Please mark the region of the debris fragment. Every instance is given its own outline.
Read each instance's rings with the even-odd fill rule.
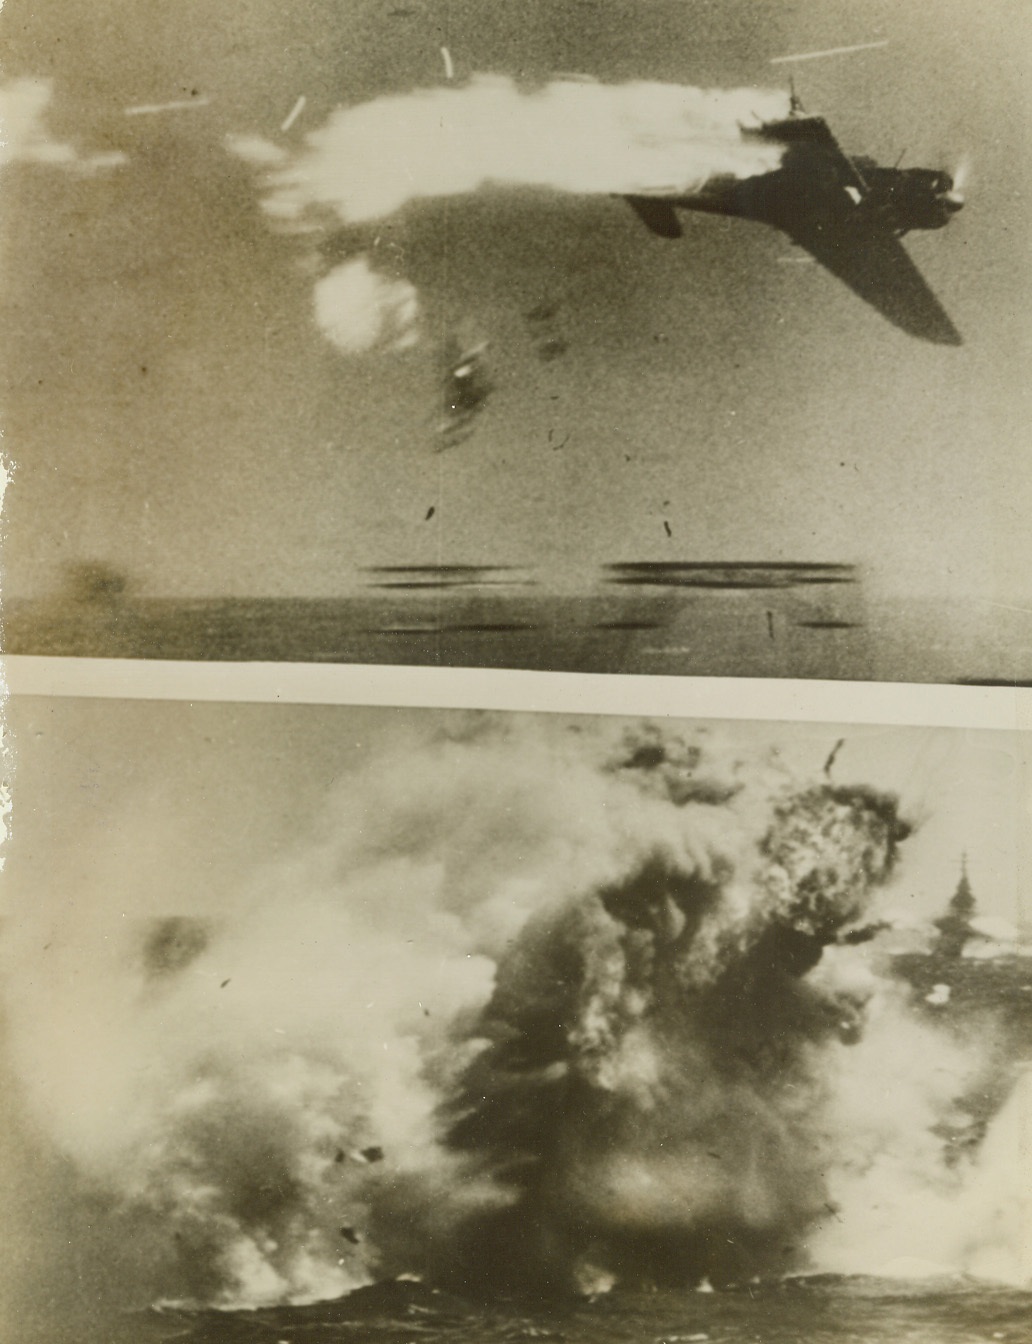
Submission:
[[[307,99],[305,95],[300,95],[294,105],[290,112],[280,127],[281,132],[287,132],[292,126],[301,114],[305,107]]]
[[[162,103],[135,105],[124,109],[124,115],[129,116],[152,115],[168,111],[189,110],[210,105],[210,100],[207,96],[178,100],[174,100]]]

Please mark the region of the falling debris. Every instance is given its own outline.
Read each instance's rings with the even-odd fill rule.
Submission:
[[[343,1164],[347,1156],[345,1152],[342,1148],[338,1148],[333,1161],[337,1164]]]
[[[836,741],[823,766],[823,772],[825,776],[830,779],[833,766],[838,753],[844,744],[845,738],[841,738]]]
[[[426,513],[424,521],[429,521],[434,517],[436,510],[435,506],[430,506]]]
[[[932,1006],[943,1006],[949,1002],[951,993],[951,989],[949,985],[944,983],[938,983],[933,986],[931,991],[925,997],[925,1001]]]
[[[775,638],[774,615],[772,611],[768,609],[766,611],[766,619],[769,638],[773,642]]]
[[[568,348],[568,342],[561,337],[552,336],[546,339],[537,348],[538,358],[544,363],[551,362],[566,352]]]
[[[230,982],[231,982],[229,977],[220,983],[220,988],[224,988],[228,986]]]
[[[129,116],[152,115],[169,111],[190,110],[210,105],[210,99],[206,96],[187,99],[175,100],[162,103],[135,105],[124,109],[124,115]]]
[[[493,389],[493,385],[488,374],[485,356],[488,343],[482,342],[467,349],[455,358],[454,352],[456,347],[453,341],[445,354],[450,355],[443,389],[444,415],[438,431],[445,441],[442,446],[447,447],[464,439],[471,431],[473,422]]]
[[[341,1226],[339,1230],[341,1236],[351,1244],[356,1245],[360,1244],[360,1238],[356,1230],[350,1226]]]
[[[372,1145],[360,1150],[361,1156],[370,1164],[383,1161],[385,1156],[383,1148],[377,1145]]]
[[[442,46],[440,49],[444,64],[446,80],[454,80],[454,68],[452,59],[449,50],[446,46]]]
[[[668,521],[664,519],[663,524],[667,537],[670,538],[672,537],[672,530],[670,525]]]
[[[286,118],[281,125],[280,130],[285,133],[290,129],[301,114],[305,107],[307,99],[305,95],[300,95]]]
[[[568,341],[556,328],[555,320],[561,306],[556,301],[545,299],[527,311],[524,315],[529,327],[538,358],[544,363],[550,362],[565,353],[568,348]]]
[[[557,315],[558,309],[558,303],[546,300],[528,310],[525,315],[527,320],[532,323],[545,323]]]
[[[889,39],[884,39],[869,42],[804,53],[787,55],[771,58],[770,64],[774,65],[815,59],[886,47],[889,43]]]

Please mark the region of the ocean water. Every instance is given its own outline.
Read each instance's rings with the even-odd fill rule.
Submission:
[[[462,1344],[506,1344],[536,1340],[583,1344],[974,1344],[981,1341],[1032,1341],[1032,1293],[960,1278],[911,1282],[855,1276],[824,1275],[720,1291],[612,1292],[580,1300],[549,1305],[501,1300],[476,1304],[414,1283],[398,1282],[361,1290],[345,1298],[309,1306],[233,1312],[153,1310],[121,1320],[111,1344],[148,1344],[175,1339],[193,1344],[247,1344],[280,1341],[284,1344],[411,1344],[416,1341]]]
[[[709,582],[646,572],[644,579],[635,573],[579,594],[557,594],[526,584],[456,582],[379,585],[383,591],[333,598],[120,598],[116,600],[4,600],[4,652],[20,655],[424,665],[633,674],[811,678],[888,681],[1029,684],[1032,680],[1032,630],[1028,613],[994,607],[959,613],[944,603],[865,597],[859,579],[769,579]]]
[[[627,566],[614,566],[576,593],[556,593],[534,575],[518,578],[500,570],[400,569],[365,575],[358,590],[338,598],[234,598],[164,599],[105,593],[5,605],[4,640],[7,653],[66,656],[326,662],[522,668],[537,670],[663,674],[863,678],[869,671],[861,586],[852,566]]]

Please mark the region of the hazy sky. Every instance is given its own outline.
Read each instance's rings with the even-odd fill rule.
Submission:
[[[8,499],[5,590],[15,596],[53,591],[67,563],[99,559],[126,569],[140,591],[156,594],[332,594],[349,590],[355,566],[396,563],[534,564],[556,583],[576,584],[582,568],[615,559],[795,559],[863,562],[880,588],[1021,607],[1028,599],[1026,520],[1032,506],[1027,447],[1029,117],[1026,70],[1032,11],[1013,0],[902,5],[886,0],[759,4],[738,0],[492,4],[484,0],[224,0],[217,7],[192,0],[7,0],[2,17],[6,84],[29,76],[53,81],[41,124],[64,156],[32,151],[6,169],[2,294],[4,451],[17,465]],[[448,45],[458,84],[477,74],[507,75],[526,89],[564,73],[709,86],[783,87],[779,54],[888,38],[888,47],[798,66],[798,89],[852,150],[913,165],[954,166],[965,152],[975,162],[967,207],[945,232],[910,236],[905,243],[967,341],[957,350],[910,339],[816,266],[792,264],[788,240],[756,224],[689,215],[681,243],[654,239],[618,199],[502,189],[409,207],[384,224],[379,253],[420,296],[419,340],[412,348],[347,356],[325,340],[314,322],[313,284],[330,263],[321,235],[290,235],[271,227],[256,170],[227,150],[226,136],[256,136],[296,150],[336,107],[444,84],[441,44]],[[470,439],[437,453],[442,349],[447,340],[487,342],[495,389]],[[547,332],[567,349],[548,363],[537,357],[542,333],[525,314],[541,303],[558,305]],[[186,99],[195,109],[126,116],[126,107]],[[308,102],[286,133],[279,129],[302,93]]]

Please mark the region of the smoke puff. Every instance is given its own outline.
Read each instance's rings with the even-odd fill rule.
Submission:
[[[53,85],[51,80],[32,77],[23,77],[0,83],[0,166],[21,162],[61,168],[68,168],[84,173],[120,166],[127,161],[127,155],[116,151],[85,156],[80,155],[73,145],[55,140],[45,126],[45,115],[52,99]]]
[[[347,353],[355,353],[384,344],[399,349],[415,344],[418,301],[414,286],[403,280],[391,280],[372,269],[365,257],[357,257],[337,267],[317,282],[314,291],[315,318],[320,330],[337,348]]]

